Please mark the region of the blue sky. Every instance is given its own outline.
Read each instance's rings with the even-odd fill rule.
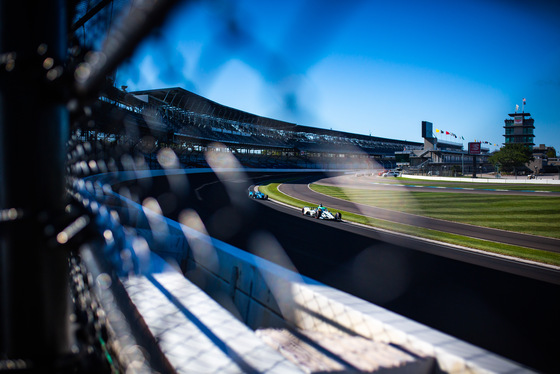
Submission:
[[[452,132],[468,141],[480,140],[502,145],[504,137],[503,120],[526,98],[526,109],[535,120],[535,143],[554,146],[560,154],[560,77],[560,2],[538,1],[527,2],[499,0],[479,1],[367,1],[287,0],[279,1],[230,0],[197,1],[177,8],[159,33],[145,42],[133,57],[117,73],[117,85],[128,85],[128,91],[179,86],[225,105],[260,115],[305,125],[389,138],[421,142],[421,120],[433,122],[435,128]],[[440,136],[445,140],[458,141],[454,138]]]

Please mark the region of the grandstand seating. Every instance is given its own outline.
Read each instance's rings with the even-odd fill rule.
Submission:
[[[155,153],[164,146],[174,149],[183,167],[208,167],[203,156],[210,143],[221,143],[231,150],[245,167],[298,168],[328,167],[337,168],[369,168],[373,158],[385,167],[394,167],[393,154],[404,149],[421,149],[423,145],[419,143],[375,137],[298,125],[258,116],[223,106],[183,89],[175,88],[127,93],[112,87],[103,94],[94,108],[94,119],[98,130],[115,138],[125,134],[128,140],[136,143],[135,149],[144,155],[146,163],[154,168],[157,164]],[[127,123],[135,124],[136,134],[131,138],[130,130],[127,134],[115,123],[125,118]],[[146,146],[146,136],[153,138],[151,146]]]

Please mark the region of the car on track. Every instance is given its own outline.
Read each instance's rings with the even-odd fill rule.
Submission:
[[[259,191],[249,190],[248,195],[250,198],[257,199],[268,200],[268,195],[265,194]]]
[[[334,213],[330,212],[326,207],[320,205],[317,207],[302,207],[302,214],[318,219],[329,220],[341,221],[341,213],[338,212]]]
[[[382,177],[398,177],[400,173],[397,171],[390,171],[383,173]]]

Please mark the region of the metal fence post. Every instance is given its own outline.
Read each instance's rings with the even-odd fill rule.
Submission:
[[[65,0],[46,0],[41,2],[27,1],[1,1],[0,6],[0,209],[2,215],[0,222],[0,357],[24,360],[34,367],[51,367],[53,362],[69,352],[68,311],[68,275],[67,252],[56,241],[56,229],[62,224],[65,204],[65,170],[66,146],[69,130],[69,119],[63,96],[64,67],[66,58],[66,33]]]

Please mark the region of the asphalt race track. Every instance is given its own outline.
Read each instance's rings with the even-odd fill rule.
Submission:
[[[377,218],[455,234],[520,246],[554,252],[560,252],[560,240],[552,238],[542,237],[470,225],[409,214],[381,208],[376,208],[326,196],[318,193],[308,188],[308,183],[317,180],[316,176],[280,186],[280,191],[301,200],[322,204],[332,208]],[[365,189],[381,189],[425,191],[435,192],[428,187],[422,189],[406,187],[365,183],[357,185],[350,185],[350,187]],[[497,194],[501,191],[475,190],[462,190],[452,189],[453,193]],[[529,192],[519,192],[511,191],[511,194],[529,195]],[[333,178],[327,178],[325,184],[337,185],[332,183]],[[542,196],[544,193],[533,193]],[[549,193],[543,196],[551,196]],[[436,191],[441,192],[442,188]]]
[[[165,215],[175,219],[184,208],[194,209],[200,216],[210,235],[287,267],[294,268],[302,274],[381,306],[412,319],[542,372],[560,372],[560,318],[560,275],[558,271],[499,260],[491,256],[475,255],[447,247],[341,222],[322,221],[300,215],[302,211],[270,202],[247,198],[247,188],[252,184],[268,179],[273,176],[260,173],[249,175],[249,180],[233,175],[229,180],[222,175],[220,181],[214,174],[193,174],[188,176],[188,187],[183,194],[169,195],[171,181],[163,177],[129,187],[133,194],[139,197],[152,196],[157,198]],[[285,250],[283,254],[274,249],[279,246]]]

